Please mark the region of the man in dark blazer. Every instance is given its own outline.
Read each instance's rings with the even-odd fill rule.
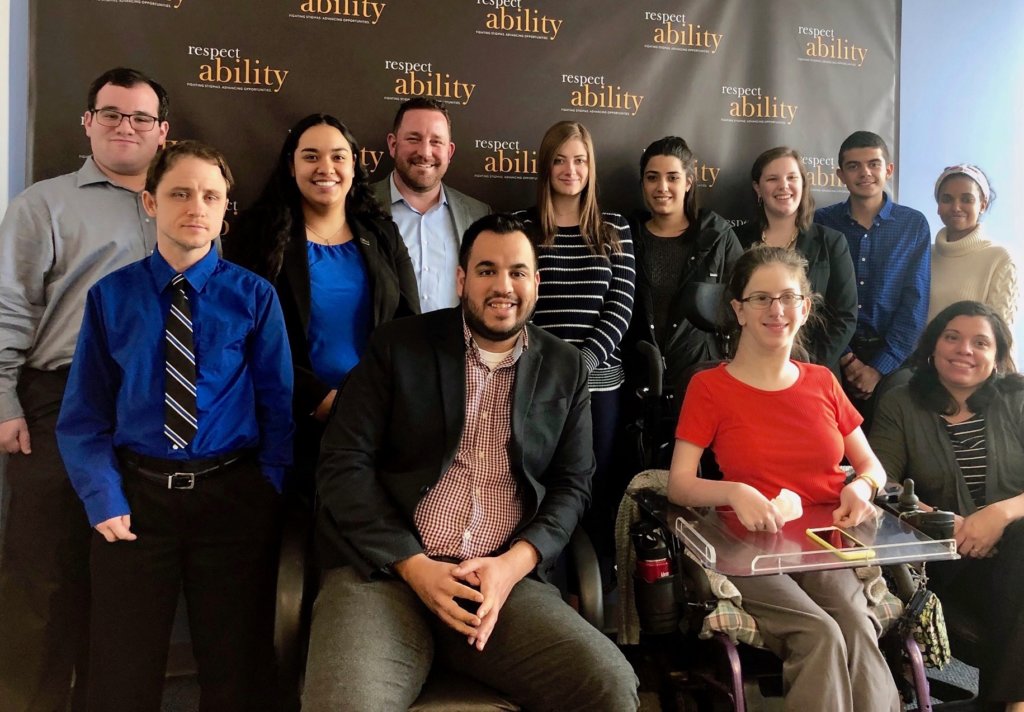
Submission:
[[[458,305],[458,298],[455,292],[455,269],[457,265],[460,238],[473,221],[491,212],[489,206],[442,183],[456,148],[451,136],[451,123],[445,104],[427,97],[415,97],[403,103],[396,114],[392,130],[387,137],[389,152],[394,161],[394,169],[388,177],[370,186],[375,198],[396,223],[411,257],[420,293],[421,308],[424,313]]]
[[[527,709],[636,710],[636,677],[616,646],[567,606],[547,578],[589,500],[594,465],[586,368],[579,350],[526,323],[534,309],[539,281],[535,250],[518,219],[493,214],[474,223],[463,238],[456,282],[462,306],[385,324],[374,333],[367,353],[348,378],[338,402],[349,404],[345,412],[335,411],[325,434],[317,479],[323,506],[322,528],[328,561],[314,611],[303,710],[405,709],[415,700],[436,655],[460,672],[494,687]]]

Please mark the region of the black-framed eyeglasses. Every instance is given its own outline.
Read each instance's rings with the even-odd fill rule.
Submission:
[[[805,297],[801,294],[788,292],[774,297],[765,293],[755,293],[738,301],[749,304],[753,308],[760,310],[764,310],[770,308],[774,301],[778,300],[784,309],[794,308],[801,304]]]
[[[101,125],[113,128],[120,126],[123,120],[127,118],[132,129],[141,132],[146,132],[152,130],[158,121],[157,117],[142,113],[125,113],[112,109],[105,108],[103,109],[93,109],[92,112],[97,122]]]

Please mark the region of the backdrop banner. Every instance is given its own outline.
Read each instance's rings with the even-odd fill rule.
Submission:
[[[753,159],[766,148],[787,144],[803,152],[819,206],[845,199],[846,191],[835,175],[837,146],[855,129],[879,132],[895,155],[899,0],[857,3],[846,0],[640,0],[429,0],[36,0],[32,3],[31,180],[76,170],[90,149],[80,125],[89,82],[109,67],[137,67],[164,85],[171,96],[170,139],[199,138],[224,150],[238,182],[232,201],[232,214],[253,200],[270,172],[289,126],[309,112],[333,113],[348,125],[362,145],[361,158],[374,181],[388,175],[392,165],[385,141],[400,101],[421,94],[448,104],[457,148],[445,182],[500,209],[518,209],[535,203],[537,147],[547,127],[566,118],[584,123],[594,136],[602,208],[627,213],[641,206],[638,159],[648,143],[669,133],[684,137],[697,154],[700,201],[738,224],[755,215],[749,172]]]

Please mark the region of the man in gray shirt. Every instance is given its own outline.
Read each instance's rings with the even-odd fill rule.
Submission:
[[[0,449],[10,455],[7,467],[7,504],[0,541],[0,704],[4,711],[65,709],[75,670],[75,710],[84,698],[89,607],[89,546],[91,531],[83,509],[70,484],[58,451],[54,430],[89,288],[104,275],[149,255],[155,243],[155,225],[144,211],[140,198],[148,165],[167,138],[168,99],[164,88],[138,71],[121,67],[104,73],[91,84],[83,123],[93,152],[77,172],[36,183],[13,200],[0,226]]]
[[[490,213],[489,206],[441,183],[456,148],[451,136],[450,118],[444,104],[426,97],[416,97],[403,103],[396,114],[392,132],[387,137],[389,152],[394,161],[394,170],[387,178],[372,185],[371,189],[378,201],[396,223],[410,254],[420,293],[420,305],[423,313],[460,304],[454,286],[461,236],[475,220]]]

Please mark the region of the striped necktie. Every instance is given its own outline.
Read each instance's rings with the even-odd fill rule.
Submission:
[[[185,289],[187,282],[183,274],[179,274],[172,279],[171,304],[166,322],[165,335],[165,419],[164,432],[174,448],[184,448],[191,442],[197,430],[196,383],[196,367],[190,304]]]

